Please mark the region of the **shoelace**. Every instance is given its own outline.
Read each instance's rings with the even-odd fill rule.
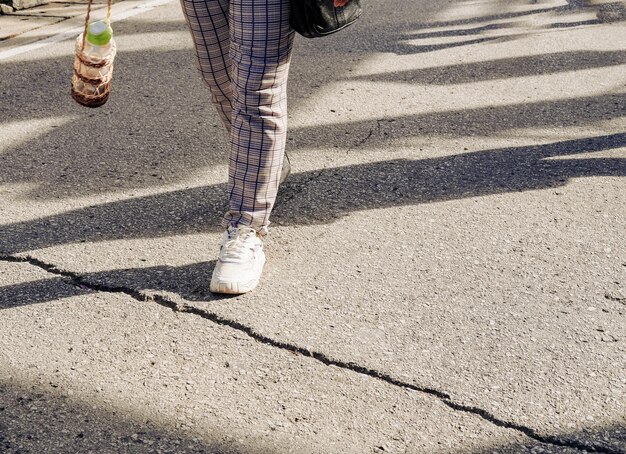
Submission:
[[[249,259],[254,249],[253,245],[248,241],[256,236],[256,232],[254,229],[245,227],[235,228],[228,228],[228,234],[229,240],[222,246],[221,257],[223,261],[245,261]]]

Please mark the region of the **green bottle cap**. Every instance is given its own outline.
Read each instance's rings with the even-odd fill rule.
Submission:
[[[103,20],[101,21],[97,21],[89,24],[86,39],[92,44],[98,46],[104,46],[108,44],[112,38],[112,29],[108,20]]]

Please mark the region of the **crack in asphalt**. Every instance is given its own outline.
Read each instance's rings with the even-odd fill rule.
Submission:
[[[582,451],[609,454],[624,454],[624,452],[605,447],[590,445],[574,440],[564,440],[554,436],[538,434],[535,429],[498,418],[487,410],[477,407],[463,404],[453,401],[450,394],[436,389],[419,386],[399,380],[386,373],[351,362],[346,362],[333,359],[322,353],[271,338],[257,332],[250,326],[205,310],[183,303],[181,304],[164,296],[156,294],[147,294],[138,290],[122,286],[114,286],[91,282],[77,273],[61,269],[54,264],[50,264],[31,256],[0,255],[0,261],[12,263],[26,263],[44,270],[49,273],[68,278],[73,285],[85,287],[91,290],[109,293],[119,293],[127,295],[140,302],[154,302],[175,312],[186,313],[199,316],[216,324],[229,327],[245,334],[254,340],[270,346],[312,358],[328,366],[333,366],[381,380],[394,386],[425,394],[436,398],[445,405],[453,410],[475,415],[496,426],[517,431],[538,442],[555,446],[576,449]]]
[[[384,119],[376,119],[376,126],[375,128],[371,128],[366,136],[360,140],[347,151],[350,151],[356,149],[360,147],[364,144],[369,141],[369,139],[373,136],[375,132],[379,135],[380,135],[381,130],[383,121],[387,121],[389,120],[382,118]]]
[[[382,128],[384,123],[392,123],[397,120],[394,118],[384,118],[380,119],[376,119],[376,127],[370,129],[367,135],[361,139],[347,151],[351,151],[359,148],[367,142],[376,134],[381,137]]]
[[[606,299],[611,301],[620,303],[626,305],[626,297],[616,296],[608,292],[604,294]]]
[[[364,144],[371,138],[375,131],[374,129],[370,129],[369,133],[356,144],[350,149],[354,149],[358,148]],[[378,124],[379,129],[380,128],[380,124]]]

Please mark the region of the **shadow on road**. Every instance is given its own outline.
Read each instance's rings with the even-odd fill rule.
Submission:
[[[158,188],[227,161],[226,135],[194,68],[191,49],[126,51],[121,48],[117,60],[113,95],[105,108],[89,111],[74,104],[69,95],[72,57],[0,62],[3,75],[0,79],[0,128],[22,123],[32,125],[35,120],[51,123],[0,152],[0,185],[26,185],[20,192],[26,197],[44,200],[124,191],[132,196],[132,189]],[[566,7],[544,7],[539,4],[525,11],[508,11],[516,6],[494,0],[494,15],[442,23],[418,23],[405,19],[416,17],[407,2],[370,6],[370,24],[377,33],[369,33],[367,26],[350,28],[343,36],[355,45],[340,46],[342,37],[313,42],[299,40],[297,52],[308,55],[292,66],[291,111],[319,93],[320,87],[336,80],[369,80],[380,83],[381,91],[388,82],[405,81],[414,83],[444,85],[539,75],[624,64],[626,57],[623,51],[565,52],[428,68],[354,79],[344,72],[347,66],[377,52],[411,53],[441,49],[404,41],[431,33],[447,35],[451,30],[419,32],[420,29],[477,23],[549,12],[558,14],[586,7],[584,2],[572,2]],[[415,137],[428,134],[462,138],[468,135],[486,135],[513,129],[547,125],[556,127],[593,124],[598,121],[626,116],[625,95],[607,95],[602,96],[410,115],[394,118],[393,138]],[[389,128],[391,119],[360,121],[329,126],[293,128],[290,132],[292,150],[306,146],[350,148],[369,136],[368,145],[383,143],[388,137],[375,135],[382,122]],[[115,30],[120,36],[162,31],[187,33],[183,21],[144,22],[129,20],[121,22]],[[483,31],[495,32],[508,24],[487,24],[455,32],[470,36],[470,42],[448,43],[456,47],[494,38],[511,39],[506,36],[472,36]],[[433,15],[439,10],[434,6],[427,13]],[[94,126],[103,133],[93,135]],[[344,62],[336,65],[337,57]]]
[[[81,273],[79,283],[70,277],[56,277],[0,287],[0,310],[59,300],[100,290],[125,293],[132,289],[133,297],[138,297],[136,290],[145,291],[157,291],[177,294],[189,301],[203,301],[228,299],[229,295],[217,295],[210,293],[207,286],[215,264],[215,260],[177,267],[161,266],[127,269],[121,269],[95,273]],[[88,283],[89,286],[80,283]]]
[[[242,440],[242,434],[223,433],[218,429],[225,422],[215,420],[199,433],[180,427],[174,422],[176,415],[151,413],[143,416],[143,409],[138,408],[132,413],[116,409],[111,405],[102,402],[107,396],[103,395],[91,402],[75,398],[51,386],[27,386],[13,381],[0,381],[0,451],[7,453],[46,452],[126,452],[139,453],[172,452],[224,454],[265,454],[291,452],[290,447],[284,445],[284,434],[261,434],[250,432],[247,440]],[[619,446],[620,440],[626,441],[626,428],[621,420],[614,423],[602,426],[585,426],[573,432],[548,435],[567,446],[580,442],[588,446],[592,445],[602,452],[620,453],[604,441],[610,439],[615,442],[612,446]],[[450,450],[444,435],[439,439],[441,450],[435,451],[469,454],[538,452],[566,452],[564,447],[537,443],[529,438],[524,443],[503,441],[483,440],[484,449]],[[344,427],[336,427],[339,432],[351,429]],[[317,449],[324,445],[323,440],[318,440]],[[382,452],[371,446],[372,452]],[[385,439],[386,434],[381,434],[381,440]]]
[[[74,105],[68,94],[71,60],[50,59],[12,63],[0,61],[0,127],[46,119],[56,123],[37,136],[0,151],[0,185],[26,185],[19,197],[47,200],[124,191],[126,199],[68,211],[30,221],[7,223],[0,228],[0,254],[12,254],[72,243],[155,237],[216,231],[226,203],[226,186],[218,184],[140,196],[133,195],[133,189],[157,189],[227,160],[225,134],[194,69],[190,49],[163,51],[119,52],[113,98],[104,110],[86,111]],[[508,147],[427,159],[391,160],[294,174],[281,189],[273,219],[276,224],[291,225],[329,223],[351,212],[558,187],[575,178],[601,176],[626,177],[626,159],[574,155],[618,149],[626,146],[626,133],[599,134],[595,136],[533,146]],[[320,43],[300,43],[309,57],[293,67],[291,77],[295,84],[292,108],[317,93],[322,85],[339,80],[373,80],[383,84],[397,80],[422,84],[445,85],[550,74],[622,65],[626,59],[624,51],[593,51],[565,52],[428,68],[370,77],[349,77],[336,57],[350,64],[377,52],[412,54],[522,36],[507,36],[511,24],[480,24],[546,13],[564,14],[585,7],[583,2],[571,2],[564,7],[507,12],[505,1],[493,2],[503,13],[443,22],[394,22],[412,2],[397,2],[400,12],[371,28],[357,26],[345,32],[355,44],[347,51],[339,47],[335,38]],[[127,419],[111,411],[94,409],[92,404],[56,396],[52,391],[21,387],[13,383],[0,383],[0,451],[17,451],[22,444],[36,452],[51,446],[73,453],[112,444],[133,452],[147,452],[158,446],[189,452],[243,453],[285,451],[275,446],[236,445],[224,434],[197,442],[176,428]],[[297,151],[301,144],[318,147],[366,148],[385,144],[388,140],[426,135],[461,138],[499,133],[518,128],[588,126],[603,120],[625,118],[625,94],[607,94],[599,96],[417,114],[325,126],[304,127],[290,131]],[[213,264],[204,262],[180,267],[163,266],[105,271],[83,275],[89,282],[174,293],[192,301],[212,298],[202,287],[208,282]],[[0,287],[0,309],[57,300],[91,291],[63,277]],[[624,440],[622,421],[604,429],[582,429],[559,437],[575,440]],[[161,23],[148,24],[125,21],[117,31],[128,35],[164,31]],[[527,446],[500,444],[474,453],[522,451]],[[466,37],[467,41],[424,45],[420,39]],[[115,136],[87,134],[95,123],[104,131],[116,131]],[[563,23],[555,20],[553,27],[588,26],[595,21]],[[165,25],[165,31],[185,30],[183,22]],[[372,5],[372,14],[381,14],[388,3]],[[431,28],[465,26],[454,31]]]
[[[28,387],[8,381],[0,381],[0,453],[87,452],[125,452],[140,453],[173,452],[227,454],[253,454],[285,452],[277,447],[277,439],[272,444],[261,440],[254,443],[241,443],[231,436],[207,429],[201,436],[175,426],[176,415],[143,415],[140,407],[133,413],[113,409],[100,401],[85,402],[57,391],[50,387],[46,389],[32,386]],[[159,416],[171,422],[158,421]]]
[[[442,85],[455,84],[464,84],[482,81],[552,74],[604,67],[617,66],[626,64],[626,51],[576,51],[572,52],[562,52],[511,58],[505,58],[483,62],[473,62],[454,65],[395,72],[391,74],[383,74],[354,77],[350,80],[373,81],[371,80],[383,82],[392,80],[402,82]]]
[[[563,186],[572,178],[596,176],[626,177],[626,159],[618,158],[552,158],[615,149],[626,146],[626,133],[617,134],[525,147],[515,147],[418,160],[396,160],[349,166],[295,174],[281,188],[273,219],[276,224],[293,225],[327,223],[354,211],[428,203],[511,192],[534,190]],[[135,238],[149,238],[219,230],[218,222],[224,210],[226,186],[219,184],[128,199],[79,209],[30,221],[4,225],[0,231],[0,253],[11,254],[68,243],[89,242]]]

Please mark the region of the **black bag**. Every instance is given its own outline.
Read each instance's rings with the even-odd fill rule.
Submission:
[[[301,35],[308,38],[322,37],[336,32],[350,25],[356,21],[362,13],[361,0],[350,0],[344,7],[334,7],[333,0],[291,0],[290,23],[292,28]]]

